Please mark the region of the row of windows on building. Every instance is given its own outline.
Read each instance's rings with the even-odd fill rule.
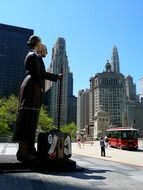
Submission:
[[[107,118],[99,118],[99,121],[104,121],[108,122],[110,120]]]
[[[98,96],[102,97],[106,96],[104,97],[111,97],[109,98],[116,97],[122,97],[123,95],[124,94],[120,91],[115,91],[117,92],[109,91],[111,92],[107,91],[109,92],[105,91],[101,91],[99,92],[95,93],[97,92],[94,93],[94,97],[100,97]]]
[[[103,105],[104,104],[108,106],[114,106],[112,105],[117,106],[118,104],[118,106],[122,105],[123,102],[120,100],[121,101],[107,100],[104,101],[102,100],[96,101],[95,99],[94,104],[95,105],[100,105],[98,104]]]
[[[122,84],[120,80],[116,78],[102,78],[101,82],[102,80],[102,85],[111,86],[109,85],[113,86],[115,85],[116,86]]]
[[[122,92],[120,91],[102,91],[104,90],[100,91],[100,93],[96,94],[95,92],[95,95],[103,95],[101,96],[105,95],[108,96],[106,95],[110,96],[114,96],[112,95],[117,96],[122,95]]]
[[[99,121],[101,122],[104,121],[102,122],[106,122],[110,121],[110,120],[109,118],[99,118]],[[121,120],[120,118],[112,118],[111,121],[112,120],[118,122],[122,121]]]

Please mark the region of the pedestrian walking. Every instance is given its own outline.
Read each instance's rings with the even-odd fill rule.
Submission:
[[[103,138],[103,136],[100,140],[101,153],[102,154],[100,155],[105,157],[105,142]]]
[[[85,140],[83,136],[82,141],[83,146],[84,146]]]
[[[77,138],[77,144],[80,149],[81,147],[81,139],[79,138]]]

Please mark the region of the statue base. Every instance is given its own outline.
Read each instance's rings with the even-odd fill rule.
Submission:
[[[19,172],[55,172],[73,172],[77,171],[80,172],[84,171],[84,168],[82,168],[76,165],[76,162],[70,159],[65,159],[53,160],[49,160],[45,162],[41,162],[41,163],[37,161],[38,162],[30,163],[24,163],[20,162],[17,160],[15,155],[0,155],[0,173],[4,173]]]

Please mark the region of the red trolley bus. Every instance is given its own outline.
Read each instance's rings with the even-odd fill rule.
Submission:
[[[138,148],[138,131],[137,129],[129,128],[111,128],[107,130],[106,131],[106,135],[108,138],[109,145],[112,147],[114,147],[122,149],[132,149],[137,150]]]

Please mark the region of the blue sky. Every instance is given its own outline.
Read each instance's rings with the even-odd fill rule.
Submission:
[[[58,37],[64,37],[66,40],[68,59],[70,68],[74,75],[74,93],[77,95],[78,90],[82,89],[89,88],[89,78],[95,75],[96,72],[103,71],[106,60],[110,59],[113,45],[117,46],[120,58],[120,69],[123,74],[127,75],[129,74],[133,76],[134,80],[138,86],[139,80],[143,75],[143,66],[142,62],[143,50],[143,0],[67,0],[39,0],[41,1],[33,0],[3,0],[0,5],[0,22],[2,23],[24,27],[35,29],[35,34],[39,35],[47,46],[49,51],[49,56],[45,59],[46,67],[49,65],[51,58],[51,50]]]

